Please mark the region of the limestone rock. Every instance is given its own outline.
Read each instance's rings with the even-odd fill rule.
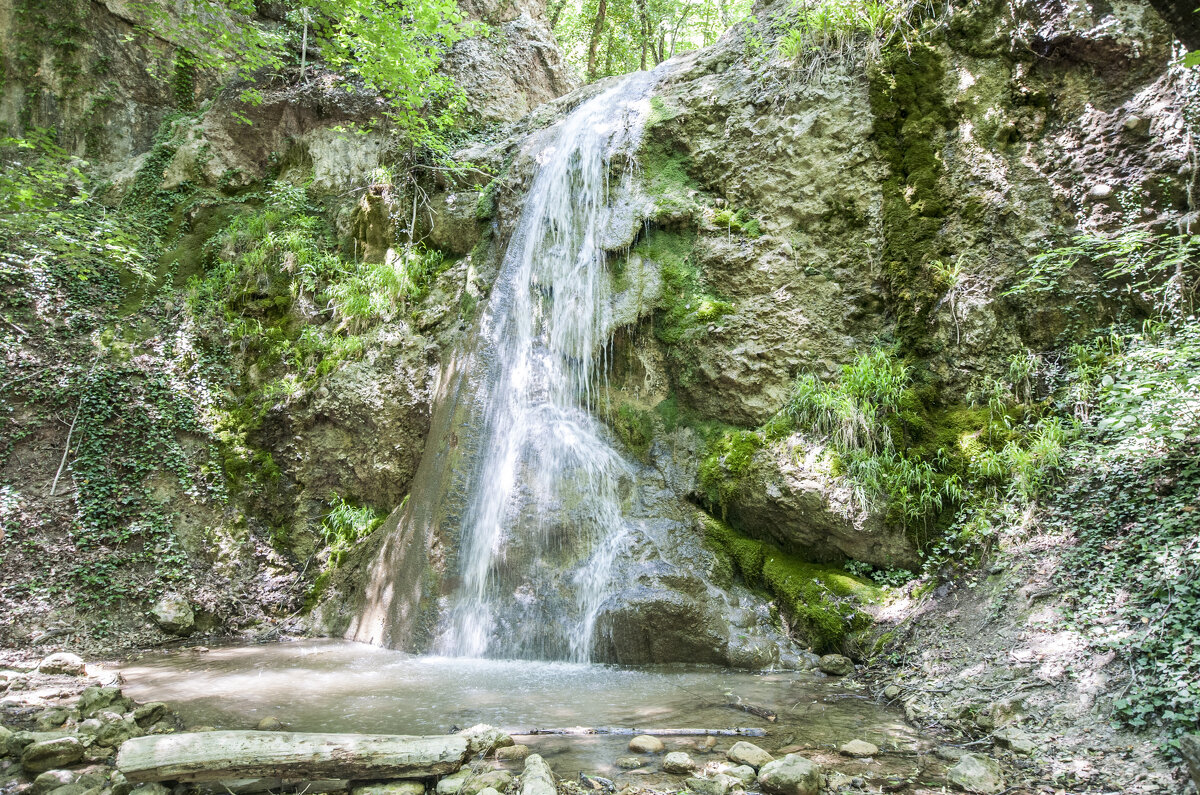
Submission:
[[[167,705],[163,702],[147,702],[136,707],[133,711],[132,716],[134,720],[139,726],[144,727],[150,726],[158,722],[166,715],[167,709]]]
[[[1187,764],[1194,784],[1200,792],[1200,735],[1184,735],[1180,741],[1180,752]]]
[[[160,783],[155,782],[151,783],[142,784],[130,791],[130,795],[171,795],[171,789]]]
[[[759,773],[758,782],[763,791],[775,795],[817,795],[820,785],[820,767],[810,760],[795,754],[790,754],[781,759],[767,763]]]
[[[41,661],[38,666],[38,672],[45,674],[62,674],[78,676],[85,675],[86,671],[86,666],[82,658],[74,653],[60,652],[48,656]]]
[[[533,754],[526,758],[524,770],[521,777],[520,795],[558,795],[553,774],[549,766],[539,754]]]
[[[738,765],[747,765],[757,770],[775,758],[761,747],[746,741],[739,741],[730,748],[726,755],[728,760]]]
[[[501,730],[486,724],[478,724],[457,733],[467,738],[470,755],[486,754],[500,748],[512,747],[516,744],[513,738]]]
[[[721,773],[710,776],[694,776],[685,780],[684,784],[686,789],[699,795],[725,795],[731,790],[739,787],[740,783],[737,779]]]
[[[119,688],[113,687],[99,687],[95,686],[87,688],[81,693],[77,706],[83,718],[90,718],[102,711],[122,712],[132,707],[132,702],[123,696]]]
[[[645,760],[640,757],[634,756],[626,756],[618,758],[615,762],[616,767],[625,770],[632,770],[640,768],[646,764]]]
[[[272,716],[267,716],[260,720],[256,725],[255,729],[262,731],[281,731],[284,727],[282,721],[276,717]]]
[[[747,765],[738,765],[724,771],[726,775],[736,779],[745,787],[755,782],[757,775],[755,769]]]
[[[458,795],[466,780],[472,775],[472,770],[464,769],[444,777],[437,782],[435,790],[437,795]]]
[[[835,676],[846,676],[854,673],[854,663],[848,658],[839,654],[826,654],[820,658],[819,669],[824,673]]]
[[[647,753],[655,754],[663,752],[665,748],[663,741],[657,737],[649,735],[637,735],[630,740],[628,747],[631,752],[640,754]]]
[[[489,788],[502,792],[507,789],[513,778],[513,774],[505,770],[489,770],[467,779],[458,790],[458,795],[477,795]]]
[[[38,773],[78,762],[84,756],[84,746],[74,737],[65,736],[59,738],[34,742],[26,746],[21,755],[21,764],[26,771]]]
[[[665,772],[679,774],[685,774],[690,772],[695,769],[696,764],[687,753],[680,751],[674,751],[666,754],[663,760],[662,768]]]
[[[967,792],[988,795],[1002,791],[1005,787],[999,764],[994,760],[979,754],[967,753],[962,756],[957,764],[947,771],[947,776],[951,782]]]
[[[839,752],[845,756],[856,757],[871,757],[877,755],[880,750],[875,744],[858,739],[854,739],[844,744],[839,748]]]
[[[159,599],[153,607],[151,614],[156,624],[165,632],[175,635],[186,635],[194,630],[195,622],[195,614],[189,602],[183,597],[176,595],[168,595]]]

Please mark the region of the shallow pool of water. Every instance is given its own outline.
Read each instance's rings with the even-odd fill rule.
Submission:
[[[751,741],[773,751],[790,744],[827,750],[857,737],[886,749],[912,751],[921,741],[897,712],[877,704],[850,682],[800,672],[756,673],[695,666],[670,666],[636,669],[584,664],[422,657],[345,641],[310,640],[274,644],[149,655],[122,665],[125,693],[138,701],[167,701],[189,727],[252,728],[264,717],[277,716],[290,730],[431,735],[486,722],[514,733],[578,726],[653,729],[753,727],[767,731]],[[581,771],[615,776],[614,759],[627,754],[628,735],[583,737],[541,736],[517,737],[545,756],[560,776]],[[774,722],[729,705],[740,701],[778,714]],[[689,749],[704,738],[666,738],[667,745]],[[720,737],[712,754],[719,754],[739,738]],[[705,752],[695,750],[697,761],[705,762]]]

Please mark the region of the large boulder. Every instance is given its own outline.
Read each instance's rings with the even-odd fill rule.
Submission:
[[[821,777],[820,767],[814,762],[796,754],[789,754],[783,758],[768,763],[759,771],[758,782],[763,791],[772,795],[817,795],[820,787]]]
[[[158,600],[152,609],[151,614],[154,621],[164,632],[175,635],[188,635],[195,629],[195,614],[191,605],[184,597],[177,595],[166,595]]]

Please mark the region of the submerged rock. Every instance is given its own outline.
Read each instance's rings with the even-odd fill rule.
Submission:
[[[775,795],[817,795],[821,781],[820,768],[816,763],[795,754],[790,754],[781,759],[767,763],[759,773],[758,782],[763,791]]]
[[[1002,791],[1005,787],[999,764],[994,760],[979,754],[967,753],[962,756],[957,764],[947,771],[947,776],[951,782],[967,792],[988,795]]]
[[[632,756],[619,757],[615,762],[615,766],[623,770],[633,770],[643,767],[647,762],[640,757]]]
[[[283,722],[278,718],[271,715],[260,720],[256,725],[256,729],[262,731],[278,731],[283,729]]]

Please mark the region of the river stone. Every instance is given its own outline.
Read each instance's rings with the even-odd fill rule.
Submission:
[[[883,697],[889,700],[894,700],[902,694],[902,690],[899,686],[892,684],[884,688],[882,692]]]
[[[21,757],[21,764],[27,772],[38,773],[75,763],[83,757],[84,747],[79,740],[73,737],[66,736],[32,743],[24,748]]]
[[[82,795],[86,792],[90,791],[88,787],[78,783],[71,783],[54,789],[49,791],[48,795]],[[99,793],[99,788],[94,788],[95,792]]]
[[[48,656],[41,661],[38,666],[38,672],[45,674],[62,674],[78,676],[86,674],[86,667],[82,658],[74,653],[60,652]]]
[[[109,785],[113,795],[129,795],[133,788],[133,786],[119,770],[113,770],[110,775],[110,781]]]
[[[521,779],[520,795],[558,795],[552,771],[549,766],[539,754],[532,754],[526,758],[524,770]]]
[[[830,675],[839,676],[846,676],[854,673],[854,663],[848,658],[839,654],[826,654],[820,658],[818,667],[823,672]]]
[[[49,708],[38,714],[35,718],[35,724],[39,731],[47,731],[59,728],[65,723],[70,716],[70,710],[62,708]]]
[[[744,787],[754,783],[757,777],[757,773],[754,768],[748,765],[740,765],[724,770],[725,774],[739,781]]]
[[[633,756],[625,756],[617,759],[615,762],[616,767],[625,770],[631,770],[640,768],[645,765],[645,761],[641,757]]]
[[[718,773],[712,777],[694,776],[685,781],[685,788],[700,795],[726,795],[731,789],[740,788],[740,781],[724,774]]]
[[[505,770],[489,770],[467,779],[458,790],[458,795],[478,795],[489,788],[503,792],[507,789],[513,779],[513,774]]]
[[[665,772],[679,774],[685,774],[690,772],[696,768],[695,763],[687,753],[680,751],[667,753],[663,760],[662,768]]]
[[[842,755],[853,757],[872,757],[878,754],[880,749],[874,744],[858,739],[854,739],[842,745],[839,750]]]
[[[12,747],[12,740],[14,733],[6,727],[0,725],[0,757],[16,753],[16,749]]]
[[[260,720],[256,725],[256,729],[262,731],[281,731],[284,727],[282,722],[279,718],[272,716],[268,716]]]
[[[501,730],[486,724],[478,724],[458,732],[458,734],[467,738],[470,755],[486,754],[500,748],[513,746],[515,742],[512,737]]]
[[[154,621],[165,632],[175,635],[188,635],[195,629],[195,614],[189,602],[181,596],[175,595],[168,595],[159,599],[152,609],[151,614]]]
[[[1002,791],[1005,786],[998,763],[992,759],[975,753],[967,753],[962,756],[958,763],[946,772],[949,780],[967,792],[988,795]]]
[[[478,795],[500,795],[500,792],[496,789],[492,787],[486,787],[479,791]]]
[[[34,795],[42,795],[58,788],[75,783],[77,776],[75,772],[67,770],[49,770],[39,774],[34,780],[30,792]]]
[[[352,795],[424,795],[425,791],[424,782],[412,780],[398,780],[400,781],[380,782],[354,786],[351,791]]]
[[[95,744],[103,748],[116,748],[130,738],[142,736],[144,732],[131,717],[125,718],[118,716],[116,721],[105,722],[101,716],[102,725],[95,735]]]
[[[763,791],[775,795],[817,795],[820,785],[820,767],[814,762],[795,754],[789,754],[783,758],[765,764],[759,773],[758,782]]]
[[[650,735],[639,735],[632,738],[629,743],[628,748],[631,752],[638,753],[650,753],[655,754],[663,752],[665,746],[661,739]]]
[[[472,774],[471,769],[463,769],[444,777],[438,781],[435,790],[437,795],[457,795],[465,782]]]
[[[774,759],[772,755],[757,745],[746,741],[739,741],[730,748],[726,755],[728,760],[738,765],[747,765],[757,770]]]
[[[154,782],[140,785],[130,791],[129,795],[171,795],[171,790],[161,783]]]
[[[1023,730],[1016,727],[1007,727],[994,732],[993,738],[997,744],[1019,755],[1031,755],[1035,749],[1035,744],[1030,736]]]

